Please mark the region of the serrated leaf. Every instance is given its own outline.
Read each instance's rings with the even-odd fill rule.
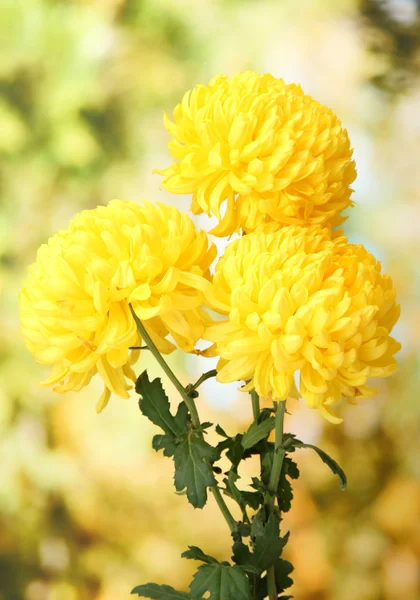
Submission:
[[[347,478],[344,472],[335,460],[331,457],[323,450],[313,445],[304,443],[297,440],[294,444],[295,447],[300,448],[309,448],[314,450],[325,464],[330,468],[332,472],[338,476],[341,490],[345,490],[347,485]]]
[[[253,555],[250,550],[249,547],[242,542],[235,542],[232,548],[233,552],[232,560],[238,565],[246,572],[258,575],[263,571],[253,563],[254,559]]]
[[[264,499],[262,494],[260,492],[256,491],[257,492],[242,491],[241,494],[244,501],[246,505],[250,506],[252,509],[256,510],[264,503]]]
[[[153,583],[148,583],[146,584],[137,586],[132,590],[131,594],[138,594],[138,596],[155,600],[191,600],[191,597],[188,593],[175,590],[173,587],[166,585],[160,585]]]
[[[271,416],[259,423],[253,422],[247,431],[242,438],[242,445],[245,450],[249,449],[256,445],[257,443],[266,438],[269,434],[275,427],[275,417]]]
[[[272,514],[265,525],[263,531],[262,535],[256,536],[254,542],[254,558],[257,565],[264,571],[274,564],[279,557],[287,540],[280,538],[279,531],[279,523],[277,517]]]
[[[169,401],[163,387],[160,379],[156,378],[152,381],[149,380],[147,372],[145,370],[136,381],[136,391],[141,397],[139,403],[140,409],[145,416],[156,425],[160,427],[165,433],[176,438],[181,436],[186,432],[188,424],[188,410],[184,402],[181,402],[175,416],[171,415]]]
[[[288,433],[284,433],[283,436],[283,446],[287,451],[288,452],[294,452],[295,449],[294,442],[299,440],[296,439],[296,435],[294,434]]]
[[[207,498],[207,488],[217,484],[213,474],[209,461],[216,460],[218,456],[217,451],[213,448],[198,435],[194,431],[190,431],[177,446],[174,456],[175,466],[175,486],[177,491],[181,491],[186,488],[188,500],[195,508],[201,508],[206,504]]]
[[[278,489],[277,492],[277,496],[279,507],[282,512],[289,512],[293,498],[293,491],[292,486],[288,478],[295,479],[299,478],[299,471],[295,462],[289,457],[285,457],[283,461],[282,471],[280,476]]]
[[[152,442],[152,446],[155,451],[163,450],[165,456],[170,457],[174,454],[176,447],[176,439],[171,435],[166,434],[162,435],[158,434],[153,437]]]
[[[293,585],[293,579],[289,576],[294,569],[291,563],[283,559],[279,558],[274,565],[276,584],[277,591],[280,592],[286,591],[287,589]]]
[[[199,547],[195,546],[189,546],[189,550],[183,552],[181,556],[183,558],[197,560],[210,564],[214,563],[217,564],[218,562],[217,560],[209,555],[205,554]]]
[[[253,539],[264,534],[265,518],[265,512],[264,508],[262,508],[253,516],[251,526],[251,535]]]
[[[229,437],[223,429],[218,423],[215,428],[216,433],[217,433],[221,436],[226,438],[230,438]]]
[[[226,493],[238,503],[243,512],[245,511],[245,503],[242,497],[242,493],[239,489],[234,483],[240,478],[233,468],[228,471],[228,477],[223,480],[226,487]]]
[[[209,565],[202,565],[198,570],[190,586],[190,591],[192,600],[201,600],[206,591],[210,593],[209,600],[252,600],[250,585],[248,580],[243,570],[237,566],[227,566],[219,564],[213,564]]]
[[[286,475],[290,478],[294,480],[298,479],[300,474],[300,472],[295,461],[294,460],[288,457],[284,459],[284,467]]]
[[[235,438],[226,437],[226,438],[222,440],[218,443],[216,447],[218,451],[219,455],[221,455],[222,451],[229,450],[235,442]]]
[[[238,434],[235,438],[230,438],[232,439],[232,443],[229,448],[226,454],[227,457],[232,464],[233,468],[236,469],[244,456],[244,450],[241,442],[242,436]]]
[[[275,416],[276,410],[274,407],[268,407],[262,409],[259,416],[258,421],[261,422],[266,419],[270,417],[273,413]]]
[[[225,438],[216,445],[219,456],[225,451],[227,457],[232,464],[233,469],[236,471],[241,460],[247,458],[252,455],[252,450],[245,450],[242,445],[241,441],[243,436],[240,433],[233,437],[229,437],[223,429],[218,424],[216,427],[216,432],[220,435]]]
[[[236,481],[240,478],[233,466],[228,472],[228,477],[223,480],[226,487],[225,494],[235,500],[241,509],[243,514],[242,518],[245,520],[247,519],[246,507],[249,506],[255,510],[257,510],[264,502],[263,496],[259,491],[254,492],[244,491],[240,489],[236,486]]]
[[[292,502],[294,496],[292,487],[289,481],[285,476],[281,476],[278,489],[277,496],[279,508],[281,512],[286,512],[290,511]]]
[[[242,542],[235,542],[232,547],[233,553],[232,559],[235,563],[239,565],[246,564],[247,562],[251,562],[251,554],[250,550],[248,546]]]
[[[264,484],[268,486],[273,465],[274,449],[274,444],[267,444],[267,450],[261,454],[261,479]]]

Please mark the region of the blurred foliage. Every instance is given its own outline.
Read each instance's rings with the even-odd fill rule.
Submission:
[[[383,69],[371,78],[371,82],[380,89],[392,95],[407,91],[420,73],[420,0],[410,0],[403,2],[392,0],[361,0],[360,10],[365,28],[365,33],[368,47],[371,51],[384,59]]]
[[[329,452],[345,468],[350,484],[344,494],[322,463],[310,453],[296,452],[302,475],[286,525],[291,528],[290,557],[296,568],[294,595],[301,600],[417,600],[420,596],[420,485],[419,331],[420,319],[415,296],[420,287],[419,254],[420,186],[417,158],[420,150],[418,119],[418,4],[409,0],[378,2],[371,0],[304,0],[300,2],[271,0],[6,0],[0,6],[0,180],[0,600],[110,600],[130,598],[131,585],[154,579],[182,588],[190,578],[191,565],[178,557],[188,544],[197,544],[220,560],[228,558],[229,540],[216,506],[210,502],[204,512],[194,510],[173,491],[171,463],[150,450],[152,431],[139,412],[135,401],[113,400],[100,417],[94,411],[95,388],[60,397],[35,385],[45,374],[24,349],[19,332],[16,298],[26,267],[35,257],[36,248],[80,210],[118,197],[151,198],[187,205],[184,198],[171,198],[158,190],[159,178],[151,176],[152,169],[167,165],[166,138],[160,118],[192,85],[222,71],[232,72],[250,67],[300,82],[310,93],[333,107],[348,126],[360,172],[355,187],[356,204],[347,228],[352,240],[363,242],[379,256],[395,280],[403,310],[396,336],[403,341],[399,374],[381,384],[379,397],[357,407],[343,407],[344,426],[325,425],[318,415],[292,402],[286,428]],[[245,395],[219,399],[208,381],[203,388],[207,402],[200,409],[201,416],[232,431],[247,429],[252,411]],[[186,381],[202,367],[174,355],[173,363]]]

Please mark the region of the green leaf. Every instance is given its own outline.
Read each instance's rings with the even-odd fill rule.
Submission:
[[[215,431],[221,436],[226,438],[230,438],[229,437],[223,429],[218,423],[215,428]]]
[[[254,564],[254,557],[249,548],[249,547],[242,542],[235,542],[232,548],[233,552],[232,560],[238,565],[245,571],[250,573],[259,575],[262,571],[259,567]]]
[[[256,510],[264,503],[264,499],[262,494],[258,491],[254,492],[245,491],[241,491],[241,494],[244,501],[246,505],[250,506],[252,509]]]
[[[167,434],[175,438],[182,436],[187,431],[188,421],[188,410],[184,402],[181,402],[175,417],[171,414],[169,401],[162,385],[161,380],[157,377],[151,383],[145,370],[136,381],[136,391],[141,397],[139,402],[139,406],[143,414],[151,421],[162,429]]]
[[[190,591],[192,600],[202,600],[203,595],[210,591],[209,600],[252,600],[249,582],[243,570],[237,566],[227,566],[220,564],[212,564],[210,565],[202,565],[198,570],[190,586]]]
[[[274,449],[274,444],[268,443],[266,445],[267,447],[265,451],[261,453],[261,481],[267,486],[268,486],[273,465]]]
[[[231,438],[232,442],[226,454],[227,457],[232,464],[232,465],[235,470],[238,468],[239,464],[244,457],[244,450],[241,441],[242,437],[239,433],[235,438]]]
[[[276,584],[277,591],[282,592],[293,585],[293,579],[289,576],[292,572],[294,568],[291,563],[285,560],[279,558],[274,565]]]
[[[257,510],[264,502],[263,495],[258,491],[254,492],[244,491],[240,489],[236,486],[236,482],[239,478],[235,468],[233,466],[228,472],[228,477],[223,480],[226,487],[224,493],[236,501],[240,508],[241,508],[243,520],[247,521],[247,516],[246,507],[249,506],[255,510]]]
[[[233,437],[229,437],[223,429],[218,424],[216,427],[216,432],[220,435],[225,438],[217,444],[217,449],[220,457],[223,451],[227,451],[226,456],[232,464],[233,468],[236,472],[241,460],[246,459],[257,453],[254,448],[244,449],[242,442],[243,434],[238,434]]]
[[[265,517],[265,512],[264,508],[262,508],[253,516],[251,526],[251,535],[254,540],[256,537],[264,535]]]
[[[203,422],[205,423],[201,423],[201,429],[204,430],[209,428],[213,426],[213,423],[211,422]]]
[[[188,500],[195,508],[201,508],[206,504],[207,498],[207,488],[217,484],[213,474],[210,462],[218,458],[218,452],[193,431],[190,431],[177,446],[174,456],[175,464],[175,486],[177,491],[181,491],[186,488]]]
[[[286,542],[287,538],[282,539],[279,534],[279,523],[277,517],[272,514],[265,525],[263,531],[262,535],[256,536],[254,543],[254,555],[256,564],[264,571],[274,564],[279,557]]]
[[[153,583],[148,583],[143,585],[138,586],[132,590],[131,594],[138,594],[138,596],[155,600],[191,600],[191,597],[188,593],[175,590],[173,587],[165,585],[160,585]]]
[[[238,542],[240,541],[234,543],[232,548],[233,552],[232,560],[238,565],[242,565],[252,561],[251,554],[250,550],[248,546],[242,542]]]
[[[277,492],[277,496],[280,510],[283,512],[288,512],[291,507],[291,503],[293,499],[293,492],[291,484],[288,478],[293,479],[297,479],[299,476],[299,471],[295,462],[290,457],[285,457],[283,461],[282,471],[280,477],[279,484]]]
[[[314,450],[319,456],[326,465],[330,468],[332,472],[338,476],[341,490],[345,490],[347,485],[347,478],[344,472],[335,460],[330,457],[326,452],[319,448],[313,445],[304,443],[297,440],[293,445],[298,448],[309,448]]]
[[[216,559],[204,553],[199,547],[195,546],[189,546],[189,550],[183,552],[181,556],[183,558],[197,560],[210,564],[214,563],[217,564],[218,562]]]
[[[287,458],[283,460],[285,461],[285,467],[284,465],[286,475],[291,479],[295,480],[299,478],[300,472],[295,461],[287,456]]]
[[[253,422],[247,431],[243,436],[242,441],[242,445],[245,450],[253,447],[260,441],[266,438],[269,434],[275,427],[275,417],[270,416],[265,420],[260,423]]]
[[[251,527],[249,524],[243,523],[239,523],[237,528],[239,533],[241,537],[249,537],[251,534]]]
[[[176,445],[176,438],[170,435],[166,434],[162,435],[158,434],[153,437],[152,442],[152,446],[155,451],[163,450],[165,456],[170,457],[175,453]]]
[[[220,456],[223,451],[227,450],[226,455],[232,464],[236,469],[242,459],[244,454],[244,450],[241,443],[242,435],[238,434],[234,437],[229,437],[225,435],[225,439],[217,444],[217,449]],[[221,435],[220,431],[217,432]],[[216,431],[219,429],[216,427]]]
[[[295,448],[294,446],[294,442],[297,441],[299,442],[299,440],[296,440],[296,435],[294,434],[288,433],[284,433],[283,436],[283,446],[286,450],[288,452],[294,452]]]
[[[258,422],[261,422],[270,417],[270,415],[274,414],[275,416],[276,410],[274,407],[269,407],[271,408],[263,408],[260,413],[258,420]]]
[[[225,493],[236,501],[244,514],[244,510],[245,512],[246,505],[242,497],[242,493],[240,489],[235,484],[239,477],[232,467],[228,472],[228,477],[223,480],[226,487]]]

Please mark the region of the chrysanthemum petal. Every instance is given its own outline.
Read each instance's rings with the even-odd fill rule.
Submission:
[[[199,308],[204,290],[209,290],[209,268],[215,256],[215,246],[209,244],[206,232],[197,231],[191,219],[173,207],[143,201],[143,205],[115,200],[106,205],[76,215],[67,230],[59,232],[40,248],[36,262],[28,269],[28,279],[19,296],[22,330],[28,347],[39,362],[53,365],[52,373],[42,385],[53,385],[56,391],[78,390],[87,385],[94,374],[98,373],[105,383],[106,389],[98,405],[99,410],[108,402],[110,391],[126,398],[135,376],[131,366],[140,354],[130,347],[142,345],[130,308],[130,303],[160,351],[167,354],[176,348],[167,338],[172,333],[183,349],[192,352],[209,319]]]
[[[339,224],[342,220],[340,213],[351,204],[351,184],[356,174],[347,132],[332,111],[305,95],[297,85],[288,85],[268,74],[262,75],[248,71],[239,74],[229,79],[225,76],[216,77],[206,86],[200,84],[193,89],[174,110],[174,122],[165,113],[164,124],[172,138],[168,146],[174,161],[169,167],[158,172],[164,176],[163,187],[175,194],[193,193],[192,211],[196,213],[214,214],[219,222],[212,230],[213,235],[226,236],[241,229],[250,232],[263,223],[274,220],[278,227],[288,224]]]
[[[343,398],[352,403],[376,393],[366,383],[369,377],[386,377],[396,370],[395,354],[401,346],[389,335],[388,315],[397,313],[392,283],[388,276],[381,274],[380,264],[362,247],[349,244],[343,236],[328,229],[292,225],[278,230],[268,225],[229,244],[224,256],[217,263],[211,291],[206,293],[206,299],[212,309],[221,312],[224,318],[208,326],[203,337],[214,342],[220,357],[218,379],[223,382],[246,379],[247,383],[241,390],[256,390],[261,396],[284,400],[290,393],[302,397],[311,408],[317,409],[331,422],[338,423],[342,420],[329,409]],[[300,381],[297,390],[294,378],[298,373]]]
[[[111,392],[106,386],[96,405],[96,412],[99,413],[106,407],[109,401],[111,394]]]

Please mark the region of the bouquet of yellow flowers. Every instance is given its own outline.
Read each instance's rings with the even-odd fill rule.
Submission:
[[[228,238],[223,256],[219,257],[206,232],[197,229],[189,216],[167,205],[116,200],[77,215],[65,231],[59,231],[40,249],[20,294],[21,327],[28,348],[39,362],[53,366],[49,378],[41,383],[59,392],[82,389],[98,373],[105,387],[95,407],[102,411],[113,394],[126,399],[134,386],[141,412],[161,430],[153,439],[153,448],[174,459],[175,486],[196,509],[205,507],[209,489],[221,510],[232,536],[232,557],[221,563],[193,545],[182,556],[201,562],[187,592],[152,583],[138,585],[132,593],[157,600],[287,600],[293,566],[281,556],[289,535],[281,530],[282,514],[291,508],[292,481],[300,475],[292,456],[297,448],[312,448],[339,478],[342,489],[347,477],[331,456],[283,431],[287,398],[302,399],[332,423],[341,423],[338,404],[374,396],[371,378],[390,376],[396,369],[395,355],[401,346],[390,334],[399,316],[392,279],[381,271],[381,265],[363,246],[350,244],[338,226],[346,220],[342,212],[353,205],[351,194],[356,172],[347,132],[332,111],[303,93],[302,89],[267,74],[244,72],[231,78],[220,76],[188,92],[174,111],[173,121],[165,114],[164,123],[172,138],[168,146],[174,161],[161,172],[165,189],[176,194],[192,194],[191,212],[216,216],[218,223],[209,233]],[[245,433],[229,435],[219,424],[215,428],[221,440],[212,447],[205,438],[213,423],[202,423],[197,410],[198,387],[211,376],[221,383],[238,381],[250,397],[254,419]],[[182,384],[163,357],[178,348],[188,353],[219,357],[216,369],[205,373],[194,383]],[[142,351],[151,351],[182,397],[174,415],[160,379],[151,380],[141,368]],[[249,489],[241,489],[238,469],[241,462],[257,454],[261,466]],[[237,502],[240,519],[234,518],[223,497],[227,496]],[[217,462],[225,455],[231,467],[223,474]],[[200,339],[209,342],[206,351],[196,349]],[[139,363],[140,375],[132,368]]]

